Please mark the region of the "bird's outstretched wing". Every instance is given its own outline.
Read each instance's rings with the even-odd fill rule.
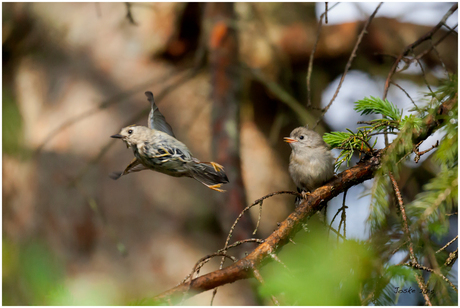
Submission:
[[[173,137],[175,137],[175,136],[171,127],[166,121],[165,117],[162,115],[155,103],[153,94],[149,91],[148,91],[144,93],[147,96],[148,100],[151,104],[151,110],[149,114],[148,122],[148,126],[149,128],[158,130],[164,132]]]

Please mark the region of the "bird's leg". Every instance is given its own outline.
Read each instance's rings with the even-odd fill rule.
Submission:
[[[225,190],[220,189],[220,188],[222,184],[219,183],[219,184],[210,185],[203,183],[204,185],[213,190],[220,192],[225,192]]]
[[[141,164],[141,162],[136,158],[134,158],[131,162],[125,169],[121,175],[125,175],[129,173],[136,172],[137,172],[148,169],[148,168]]]
[[[123,172],[115,172],[110,175],[109,175],[112,179],[116,180],[122,176],[132,172],[136,172],[144,170],[149,168],[142,165],[137,159],[138,158],[134,158],[130,163],[125,169]]]

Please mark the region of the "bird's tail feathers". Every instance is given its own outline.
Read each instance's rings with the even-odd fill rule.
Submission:
[[[203,162],[198,163],[194,163],[190,169],[192,177],[203,184],[210,188],[214,190],[221,191],[223,190],[218,189],[221,185],[229,182],[226,174],[222,166],[216,163],[212,162],[207,163]]]

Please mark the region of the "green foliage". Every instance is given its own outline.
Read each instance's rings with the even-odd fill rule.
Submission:
[[[458,293],[454,291],[451,287],[441,276],[437,275],[430,275],[428,282],[430,298],[432,299],[433,306],[458,306]],[[446,277],[456,285],[459,285],[455,282],[457,278],[449,272],[448,272],[444,270],[443,273]]]
[[[358,131],[358,133],[355,133],[350,130],[347,132],[337,132],[327,133],[323,135],[323,140],[333,148],[338,148],[343,150],[336,160],[335,167],[337,170],[341,165],[342,163],[346,162],[348,167],[351,159],[355,151],[368,152],[372,150],[373,146],[369,144],[370,140],[370,137],[362,131]]]
[[[363,115],[372,114],[380,115],[383,117],[362,123],[367,125],[358,128],[357,132],[333,132],[324,136],[324,140],[333,148],[337,148],[342,150],[337,161],[338,165],[349,162],[353,154],[357,152],[372,155],[375,151],[369,137],[389,132],[397,135],[385,149],[380,160],[380,167],[374,175],[370,213],[369,218],[372,234],[388,236],[402,235],[401,244],[407,241],[403,227],[403,220],[398,203],[391,208],[391,204],[397,202],[394,188],[389,177],[390,173],[398,181],[403,163],[419,145],[415,144],[427,131],[427,119],[434,120],[442,124],[436,129],[444,133],[439,145],[424,155],[434,154],[426,161],[429,166],[429,172],[433,172],[433,178],[427,179],[420,192],[416,194],[412,201],[408,200],[407,187],[399,187],[408,219],[408,223],[416,256],[420,259],[430,251],[437,250],[438,244],[432,241],[433,236],[439,239],[449,231],[449,214],[457,211],[458,203],[458,126],[457,75],[451,75],[436,91],[426,94],[430,99],[425,105],[414,108],[415,114],[405,115],[391,103],[374,97],[364,99],[355,103],[355,110]],[[361,294],[371,296],[373,305],[396,305],[400,296],[394,292],[394,286],[417,285],[414,279],[416,270],[408,267],[394,266],[386,266],[385,270],[376,277],[363,284],[363,290]],[[435,274],[430,274],[430,289],[432,302],[441,305],[448,305],[456,302],[458,296],[446,281]],[[447,115],[439,116],[438,111],[441,104],[455,98],[455,103]],[[442,254],[437,254],[439,266],[443,264],[447,256]],[[450,276],[449,270],[441,267],[444,275]],[[431,144],[424,147],[428,148]]]
[[[434,155],[434,160],[439,164],[444,166],[451,167],[457,164],[458,158],[458,104],[455,104],[449,112],[448,117],[441,117],[444,121],[443,128],[445,135],[440,142],[438,149]]]
[[[18,246],[3,238],[3,305],[49,305],[56,304],[53,299],[68,293],[63,286],[64,271],[61,265],[45,246],[37,242]]]
[[[445,168],[435,177],[423,186],[423,191],[416,196],[414,201],[407,205],[408,210],[410,215],[418,218],[420,222],[426,223],[431,233],[437,235],[438,238],[448,231],[449,221],[446,217],[446,214],[450,213],[457,204],[458,196],[458,165],[453,168]]]
[[[361,305],[359,295],[363,281],[365,281],[372,271],[372,261],[375,257],[369,247],[364,244],[354,241],[345,241],[336,246],[325,238],[325,235],[315,231],[315,237],[309,237],[306,245],[287,245],[279,255],[286,267],[276,262],[271,263],[261,269],[261,275],[266,283],[260,287],[260,294],[269,300],[273,294],[282,305]],[[293,239],[297,243],[302,242],[302,234]]]
[[[377,225],[378,226],[382,227],[386,225],[387,213],[389,207],[390,201],[388,192],[391,188],[390,179],[386,176],[375,176],[374,181],[371,192],[372,197],[369,218],[370,223],[371,221],[371,230],[375,230]]]
[[[353,109],[361,113],[361,115],[375,114],[379,114],[392,120],[396,122],[400,122],[402,114],[402,110],[399,110],[395,105],[391,103],[387,100],[383,100],[379,98],[372,97],[366,98],[355,103],[355,108]]]
[[[443,80],[443,81],[440,87],[434,92],[427,93],[427,96],[431,96],[434,100],[440,103],[446,101],[455,97],[457,93],[458,89],[458,76],[455,74],[450,74],[448,79]]]
[[[336,161],[336,170],[340,167],[342,163],[346,162],[348,166],[353,155],[356,152],[368,154],[372,153],[377,140],[371,145],[371,136],[381,133],[385,130],[391,132],[396,130],[407,131],[414,128],[418,131],[421,125],[421,119],[413,116],[405,116],[402,120],[402,110],[400,110],[393,104],[387,100],[372,97],[366,98],[355,103],[355,110],[361,113],[361,115],[374,114],[381,114],[384,118],[372,120],[368,122],[365,122],[366,126],[359,127],[357,132],[355,133],[350,130],[347,132],[338,132],[326,133],[323,138],[326,143],[332,148],[343,149]]]
[[[54,305],[60,306],[65,305],[75,305],[79,306],[86,305],[109,305],[120,304],[120,293],[108,279],[100,280],[101,276],[89,276],[76,274],[72,276],[66,276],[64,264],[60,260],[47,246],[38,241],[26,243],[20,245],[3,238],[3,283],[2,287],[3,291],[2,305],[43,305],[47,306]]]
[[[445,81],[436,92],[430,93],[431,101],[422,108],[417,108],[418,113],[404,116],[401,111],[391,102],[374,97],[366,98],[355,103],[355,110],[363,115],[372,114],[379,114],[385,118],[365,122],[366,126],[359,127],[357,132],[334,132],[327,134],[322,138],[333,148],[343,149],[336,161],[337,170],[342,163],[346,162],[348,166],[353,154],[357,152],[372,154],[375,144],[371,145],[371,135],[385,132],[397,132],[397,136],[386,150],[381,160],[381,168],[375,173],[372,196],[370,219],[372,231],[380,228],[385,221],[389,205],[388,196],[392,194],[392,188],[387,177],[390,172],[398,180],[401,166],[401,160],[406,159],[416,146],[413,141],[425,127],[423,118],[429,116],[435,116],[440,104],[457,96],[457,75],[451,75],[449,80]],[[436,116],[440,120],[444,120],[441,128],[446,132],[433,159],[441,166],[452,168],[457,165],[458,149],[458,105],[456,104],[447,117]],[[431,190],[430,194],[422,194],[418,207],[428,206],[426,200],[432,201],[436,200],[435,194],[441,193],[447,189],[453,189],[452,180],[449,185],[443,181],[443,189]],[[434,229],[436,217],[432,214],[430,220],[433,224]],[[451,209],[451,205],[447,204],[442,214]],[[447,228],[436,228],[440,233]]]
[[[374,292],[373,295],[372,303],[377,306],[389,306],[398,304],[399,297],[400,293],[398,293],[399,290],[408,288],[410,285],[415,283],[415,277],[413,268],[395,265],[388,265],[384,267],[382,275],[367,284],[366,287],[371,287],[366,289],[367,292]]]
[[[421,118],[411,114],[412,115],[405,116],[400,122],[399,129],[402,130],[408,130],[413,129],[417,132],[421,130],[422,129],[423,121]]]
[[[353,134],[348,132],[332,132],[330,133],[325,133],[323,139],[325,142],[329,144],[332,148],[336,148],[343,147],[346,142],[351,139],[352,139]]]
[[[328,133],[324,134],[323,139],[328,144],[333,148],[342,148],[343,150],[339,156],[336,160],[335,164],[335,168],[338,169],[342,163],[346,161],[348,166],[353,154],[356,147],[357,146],[355,142],[353,142],[353,133],[337,132]]]

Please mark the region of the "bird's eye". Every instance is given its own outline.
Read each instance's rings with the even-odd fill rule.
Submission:
[[[304,136],[302,135],[298,138],[301,140],[305,139],[304,138]]]
[[[129,131],[128,129],[128,134],[132,134],[133,132],[133,130],[131,128]]]

